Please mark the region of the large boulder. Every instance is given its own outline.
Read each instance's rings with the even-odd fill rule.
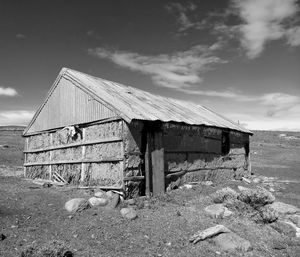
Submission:
[[[230,233],[223,233],[213,238],[214,243],[220,248],[222,249],[220,250],[227,251],[240,250],[244,252],[246,252],[250,250],[252,250],[252,246],[250,242],[247,240],[232,232]]]
[[[275,202],[271,204],[270,207],[271,208],[278,212],[278,213],[283,215],[290,214],[300,213],[300,209],[295,206],[281,202]]]
[[[89,204],[87,200],[83,198],[75,198],[66,202],[64,208],[69,212],[75,212],[80,211],[84,209],[89,208]]]

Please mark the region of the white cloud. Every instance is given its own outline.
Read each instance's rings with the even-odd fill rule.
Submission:
[[[267,112],[267,116],[278,116],[291,109],[295,107],[296,106],[300,105],[300,97],[282,93],[270,93],[262,96],[260,100],[262,104],[268,108]]]
[[[0,125],[25,125],[29,123],[29,122],[32,118],[34,114],[34,112],[30,111],[21,110],[18,110],[14,111],[4,111],[0,112]]]
[[[296,27],[291,28],[287,30],[286,35],[288,44],[291,46],[299,46],[300,44],[300,26],[296,26]]]
[[[0,97],[3,96],[7,96],[12,97],[18,95],[17,91],[13,88],[9,87],[5,88],[4,87],[0,87]]]
[[[218,48],[217,44],[213,44],[212,46],[197,45],[185,51],[181,51],[170,54],[163,54],[152,56],[141,55],[137,53],[125,51],[110,51],[104,48],[89,49],[89,53],[99,58],[107,59],[120,66],[134,71],[138,71],[144,74],[150,75],[155,84],[164,87],[180,90],[185,89],[185,91],[194,90],[191,88],[200,84],[203,79],[202,75],[209,70],[216,64],[224,63],[226,62],[213,54]],[[201,94],[200,90],[197,94]]]
[[[283,38],[287,38],[289,44],[293,46],[299,45],[299,34],[298,27],[296,38],[292,33],[297,28],[286,28],[285,22],[295,17],[299,9],[297,4],[297,0],[232,0],[232,3],[237,13],[243,21],[243,24],[239,25],[238,29],[241,35],[241,43],[243,47],[247,52],[247,56],[252,59],[258,57],[264,49],[266,43],[269,41],[275,40]]]
[[[186,4],[184,5],[178,2],[176,3],[171,3],[167,5],[166,6],[167,11],[176,15],[179,26],[178,32],[183,32],[191,28],[199,29],[204,27],[205,25],[206,27],[206,22],[205,20],[199,21],[192,21],[191,18],[191,13],[197,9],[197,6],[193,3]]]

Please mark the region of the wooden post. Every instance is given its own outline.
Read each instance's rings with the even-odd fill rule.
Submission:
[[[52,180],[52,166],[50,163],[49,168],[49,180]],[[53,133],[50,133],[50,148],[53,144]],[[49,161],[51,164],[52,160],[52,157],[53,151],[50,150],[49,155]]]
[[[85,178],[86,163],[82,162],[81,165],[81,182],[84,182]],[[85,158],[86,152],[86,145],[82,145],[81,148],[82,146],[82,160],[86,159]],[[85,128],[82,128],[82,140],[84,143],[85,139]]]
[[[158,195],[165,192],[165,183],[164,162],[164,152],[162,136],[163,135],[161,131],[155,131],[154,133],[153,148],[151,153],[152,173],[153,194],[154,195]]]
[[[151,133],[147,133],[147,139],[145,155],[145,192],[146,196],[150,196],[150,195],[152,191],[152,167],[151,154],[152,138]]]

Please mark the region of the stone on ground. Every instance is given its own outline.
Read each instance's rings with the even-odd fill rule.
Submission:
[[[137,212],[132,208],[122,208],[120,211],[121,215],[125,218],[131,220],[135,220],[133,219],[137,218]]]
[[[300,215],[295,214],[290,216],[289,215],[288,219],[293,222],[296,226],[300,228]]]
[[[126,204],[131,205],[135,205],[136,203],[135,199],[128,199],[123,202]]]
[[[118,194],[116,194],[111,191],[108,192],[112,192],[107,195],[109,195],[108,202],[106,206],[106,208],[111,209],[112,209],[116,208],[119,202],[119,198],[120,198]]]
[[[215,236],[222,233],[227,233],[231,232],[229,229],[222,225],[216,225],[216,226],[208,228],[208,229],[201,231],[199,231],[193,235],[190,239],[190,242],[196,243],[199,241],[204,240],[211,237]]]
[[[246,252],[253,249],[252,248],[251,243],[247,240],[232,232],[230,233],[223,233],[213,238],[213,240],[217,246],[221,248],[223,251],[227,251],[240,250],[244,252]]]
[[[210,217],[217,218],[221,218],[230,216],[233,213],[227,209],[223,204],[215,204],[207,206],[204,210]]]
[[[87,200],[83,198],[75,198],[70,200],[65,203],[65,209],[69,212],[75,212],[81,210],[79,209],[84,209],[87,204]]]
[[[279,233],[286,236],[291,237],[295,237],[297,232],[294,226],[290,225],[293,224],[288,222],[282,221],[281,220],[276,222],[275,222],[271,224],[271,227]]]
[[[95,197],[92,197],[88,200],[91,206],[104,206],[108,203],[108,199]]]
[[[106,193],[104,191],[100,190],[99,190],[95,192],[94,195],[96,197],[101,198],[105,198],[106,197]]]
[[[278,213],[283,215],[290,214],[300,213],[300,209],[295,206],[281,202],[275,202],[270,205],[271,208],[278,212]]]

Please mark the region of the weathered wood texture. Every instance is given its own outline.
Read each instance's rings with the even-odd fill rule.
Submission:
[[[85,93],[84,91],[65,78],[61,78],[53,91],[49,93],[48,99],[28,131],[28,133],[32,133],[49,129],[64,127],[70,124],[80,124],[116,116],[114,112]]]
[[[207,180],[218,180],[236,178],[241,176],[249,172],[248,152],[246,149],[249,142],[249,135],[240,132],[230,131],[229,136],[230,150],[228,154],[222,156],[222,128],[216,128],[198,127],[182,125],[174,125],[170,126],[165,126],[163,141],[165,150],[166,184],[171,188],[190,181]]]
[[[27,156],[25,165],[27,177],[36,178],[46,178],[51,179],[52,172],[58,172],[68,183],[92,186],[96,185],[103,188],[122,188],[123,184],[123,166],[124,149],[122,136],[123,124],[121,120],[107,122],[83,127],[82,126],[80,135],[72,138],[68,136],[68,131],[64,129],[49,133],[45,133],[28,137],[28,147],[25,152]]]

